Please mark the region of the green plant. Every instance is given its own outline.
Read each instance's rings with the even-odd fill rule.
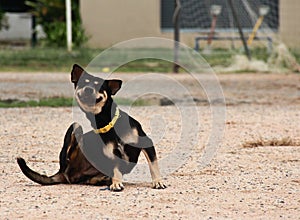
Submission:
[[[72,106],[73,104],[73,98],[57,97],[53,97],[51,98],[43,98],[37,101],[35,100],[24,101],[18,100],[0,100],[0,108],[7,108],[26,107],[65,107]]]
[[[36,47],[34,48],[25,48],[21,50],[14,50],[10,48],[4,49],[3,47],[0,51],[0,71],[24,71],[29,72],[36,71],[41,72],[45,71],[64,72],[69,72],[73,64],[77,63],[83,66],[88,65],[91,60],[102,51],[98,49],[82,48],[74,48],[70,54],[65,48],[43,47]]]
[[[61,47],[66,46],[66,39],[65,4],[65,0],[29,0],[25,3],[32,8],[32,12],[37,18],[37,23],[42,25],[47,37],[46,40],[46,46],[52,46]],[[79,11],[79,0],[72,0],[72,37],[74,46],[78,47],[83,45],[87,40],[87,36],[86,38],[85,32],[82,26],[81,19]]]
[[[4,12],[0,6],[0,30],[2,30],[2,28],[8,29],[9,27],[7,23],[7,18],[4,13]]]
[[[24,101],[15,99],[1,100],[0,101],[0,108],[13,108],[34,107],[69,107],[73,106],[74,102],[73,98],[71,97],[51,97],[47,98],[42,98],[39,100],[32,100]],[[151,105],[151,101],[141,99],[135,100],[128,99],[124,98],[115,98],[115,100],[119,105],[132,106],[146,106]]]

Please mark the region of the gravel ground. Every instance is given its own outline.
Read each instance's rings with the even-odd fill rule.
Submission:
[[[199,114],[196,145],[189,147],[196,142],[192,139],[183,140],[187,148],[193,148],[190,155],[179,169],[163,177],[168,188],[164,190],[152,190],[149,177],[142,182],[131,179],[125,183],[125,190],[119,193],[111,192],[104,187],[72,185],[41,186],[32,182],[21,173],[15,160],[16,156],[23,156],[28,162],[29,166],[38,171],[49,175],[58,171],[58,157],[62,144],[64,134],[69,125],[73,122],[72,108],[26,108],[0,109],[0,136],[1,140],[0,171],[0,219],[128,219],[245,219],[299,219],[300,213],[300,119],[300,75],[292,74],[283,75],[269,74],[232,74],[218,76],[227,101],[225,128],[223,139],[211,163],[206,168],[200,168],[199,163],[212,129],[211,109],[204,103],[194,107],[182,104],[182,109],[195,110]],[[178,106],[161,106],[131,107],[121,106],[142,123],[146,131],[154,140],[160,161],[170,157],[171,153],[178,154],[178,144],[182,142],[180,136],[184,125]],[[72,86],[69,82],[69,74],[3,74],[0,75],[0,99],[35,99],[60,95],[72,96]],[[293,140],[296,146],[260,146],[246,149],[243,144],[249,141],[257,141],[262,138],[267,140],[289,138]],[[188,88],[191,94],[199,100],[205,99],[203,92],[199,91],[194,81],[183,75],[177,76],[169,75]],[[135,74],[122,74],[118,77],[129,82]],[[128,96],[122,92],[119,97],[135,97],[135,92]],[[185,98],[182,93],[174,94],[179,99]],[[145,158],[141,156],[140,164],[145,164]],[[141,84],[136,90],[142,89],[145,84]],[[162,80],[155,83],[163,86]]]

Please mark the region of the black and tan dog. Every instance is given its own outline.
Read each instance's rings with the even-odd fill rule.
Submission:
[[[75,98],[80,108],[85,114],[87,118],[90,122],[93,130],[84,134],[80,125],[76,123],[70,126],[66,133],[62,150],[59,157],[60,161],[60,170],[54,175],[49,177],[38,173],[30,169],[26,164],[25,160],[21,158],[16,159],[22,171],[27,177],[36,182],[45,185],[64,183],[100,185],[109,185],[111,190],[116,191],[123,190],[122,178],[123,174],[129,173],[137,163],[141,150],[147,158],[153,182],[153,188],[158,189],[166,188],[161,179],[155,150],[151,140],[142,129],[140,123],[118,108],[112,97],[121,88],[122,80],[106,80],[90,75],[79,66],[75,64],[71,73],[71,79],[75,87]]]

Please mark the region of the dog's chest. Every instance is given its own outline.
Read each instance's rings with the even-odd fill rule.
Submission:
[[[138,136],[138,132],[136,128],[134,128],[127,132],[120,132],[119,136],[117,133],[109,138],[107,140],[104,147],[103,148],[103,152],[105,156],[111,159],[115,159],[116,156],[123,159],[127,161],[129,161],[130,155],[131,157],[130,152],[127,152],[128,146],[132,146],[133,147],[137,145],[139,137]]]

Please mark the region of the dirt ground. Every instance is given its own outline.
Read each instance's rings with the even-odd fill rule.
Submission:
[[[185,75],[168,75],[187,88],[198,103],[196,107],[179,101],[176,105],[162,106],[157,105],[132,107],[120,106],[141,122],[146,132],[150,134],[155,143],[159,159],[169,158],[170,163],[179,160],[170,158],[172,154],[180,154],[177,147],[182,141],[180,136],[184,128],[183,116],[179,114],[178,105],[185,109],[191,109],[197,111],[199,117],[194,130],[198,136],[197,140],[189,139],[183,140],[187,148],[192,149],[188,157],[181,161],[182,165],[163,177],[168,189],[160,190],[152,190],[150,177],[140,181],[130,180],[124,183],[126,189],[121,192],[111,192],[105,187],[69,185],[41,186],[31,181],[22,174],[16,162],[16,156],[22,156],[34,170],[50,175],[58,170],[58,157],[66,129],[74,120],[71,108],[24,108],[0,109],[0,150],[0,219],[172,219],[300,219],[300,74],[226,74],[218,75],[226,101],[226,116],[222,141],[209,165],[204,168],[199,167],[199,163],[209,137],[213,137],[211,109],[205,101],[204,91],[199,91],[197,83]],[[73,96],[72,88],[68,74],[24,74],[0,73],[0,99],[37,99],[41,97],[64,96]],[[290,146],[270,146],[242,147],[247,142],[262,140],[292,140]],[[125,91],[140,90],[150,81],[140,82],[139,87],[120,91],[120,97],[135,97],[135,92],[128,96]],[[117,76],[126,82],[138,75],[135,74],[121,74]],[[181,93],[176,94],[176,88],[173,93],[177,100],[182,100],[186,97]],[[145,156],[141,155],[139,164],[145,164]],[[154,80],[154,84],[164,86],[164,82]]]

